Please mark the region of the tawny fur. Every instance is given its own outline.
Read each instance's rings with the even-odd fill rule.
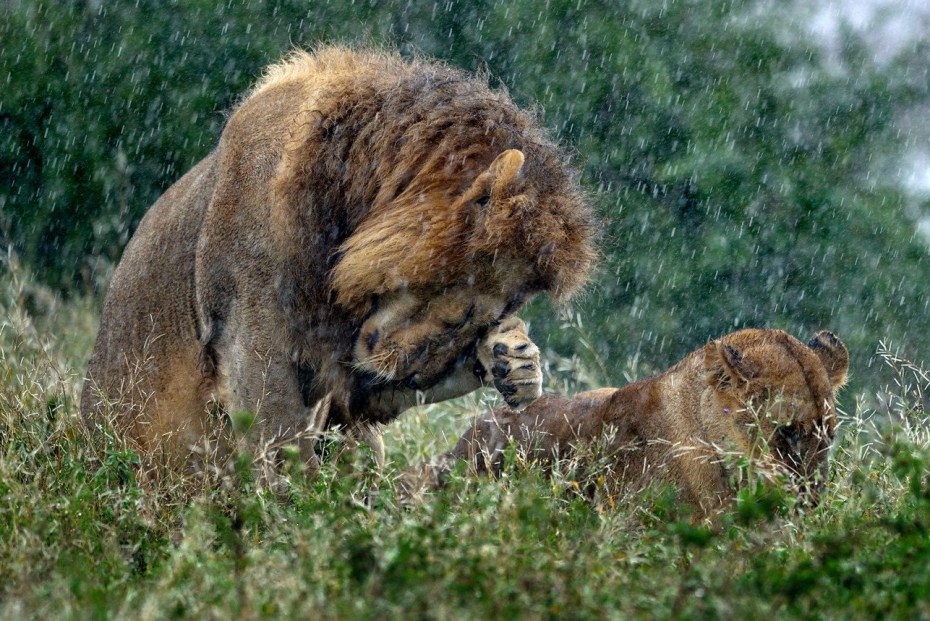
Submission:
[[[786,474],[812,492],[826,479],[830,446],[836,430],[835,392],[844,384],[850,356],[843,343],[829,332],[820,332],[806,345],[780,330],[750,329],[733,333],[711,342],[662,374],[621,388],[606,388],[567,397],[546,394],[520,413],[502,407],[480,420],[462,436],[454,449],[433,464],[409,473],[414,478],[425,474],[435,482],[458,459],[467,459],[481,472],[499,472],[507,443],[516,442],[529,459],[549,463],[556,459],[591,459],[593,444],[602,443],[597,457],[608,465],[606,471],[597,472],[611,491],[634,491],[658,479],[677,485],[683,500],[708,513],[720,508],[732,495],[733,472],[727,466],[742,456],[756,461],[770,459],[767,474]]]
[[[452,397],[476,388],[487,369],[476,371],[478,345],[499,337],[497,326],[533,295],[544,291],[564,300],[585,282],[594,257],[592,215],[561,152],[542,135],[533,116],[517,108],[505,93],[490,90],[485,82],[443,65],[381,52],[327,46],[313,53],[297,52],[271,68],[230,117],[216,148],[171,188],[147,212],[113,276],[82,397],[82,412],[90,422],[109,412],[145,452],[158,451],[168,461],[183,460],[188,448],[224,431],[222,411],[251,410],[259,414],[254,434],[277,437],[295,436],[306,459],[312,459],[313,445],[299,439],[313,408],[327,395],[345,408],[342,418],[367,423],[387,422],[416,401],[417,390],[428,400]],[[535,395],[532,387],[513,398],[521,404]]]

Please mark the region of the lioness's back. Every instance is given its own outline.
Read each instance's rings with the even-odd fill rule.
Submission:
[[[599,442],[600,457],[607,460],[606,472],[597,475],[609,489],[636,490],[657,478],[677,485],[684,500],[707,511],[717,506],[730,495],[730,481],[741,474],[730,471],[730,464],[743,458],[765,463],[772,479],[781,474],[798,479],[802,488],[811,491],[827,479],[828,452],[837,427],[834,394],[844,384],[850,355],[836,335],[820,331],[806,345],[781,330],[746,329],[723,337],[690,354],[663,374],[616,389],[602,389],[569,397],[549,395],[537,400],[520,413],[503,407],[480,419],[439,462],[440,474],[452,459],[468,459],[481,471],[499,471],[507,442],[516,442],[530,459],[546,463],[558,458],[574,458]]]

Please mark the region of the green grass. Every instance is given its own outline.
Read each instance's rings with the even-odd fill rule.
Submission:
[[[383,476],[373,473],[364,454],[337,451],[314,479],[292,471],[273,492],[252,481],[247,461],[207,489],[190,495],[169,480],[144,485],[135,479],[135,455],[106,433],[90,438],[79,422],[77,403],[80,375],[95,332],[93,306],[81,300],[64,303],[44,296],[18,269],[8,269],[0,281],[0,618],[310,618],[314,619],[509,618],[903,618],[930,617],[930,444],[921,404],[927,382],[923,371],[887,354],[886,361],[899,377],[897,392],[869,407],[846,394],[842,432],[835,448],[831,482],[819,508],[803,512],[793,508],[792,499],[762,490],[744,490],[735,509],[714,525],[692,523],[667,488],[621,499],[580,497],[568,477],[549,478],[513,457],[502,480],[477,480],[457,471],[447,489],[404,501],[395,477],[405,467],[446,450],[473,415],[488,408],[481,395],[408,413],[389,430],[386,439],[390,464]],[[553,365],[554,384],[573,391],[570,360]]]

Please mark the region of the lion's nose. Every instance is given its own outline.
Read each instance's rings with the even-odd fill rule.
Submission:
[[[376,329],[369,335],[366,341],[366,344],[369,351],[373,350],[380,338],[380,331]]]

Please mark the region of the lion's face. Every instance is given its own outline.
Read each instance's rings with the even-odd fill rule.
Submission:
[[[381,299],[375,312],[363,323],[353,350],[355,365],[358,370],[369,373],[386,382],[399,382],[408,387],[418,389],[428,387],[457,356],[466,353],[491,325],[505,314],[509,305],[504,298],[483,293],[475,289],[462,287],[432,295],[427,292],[401,291]]]
[[[469,352],[488,329],[519,308],[536,293],[568,294],[590,265],[589,231],[575,231],[569,217],[553,224],[566,198],[556,193],[542,197],[524,173],[525,155],[516,149],[503,152],[461,192],[448,197],[449,181],[433,171],[442,183],[418,178],[392,202],[390,210],[372,214],[342,247],[342,257],[332,275],[338,301],[349,313],[363,317],[352,351],[354,371],[393,388],[426,389],[444,377]]]
[[[708,373],[708,406],[733,419],[755,456],[759,456],[765,446],[784,471],[801,481],[804,487],[815,490],[827,475],[829,449],[835,436],[838,422],[835,406],[835,392],[844,384],[848,367],[848,352],[842,342],[829,332],[820,332],[806,345],[781,331],[744,330],[705,346],[705,366]]]

